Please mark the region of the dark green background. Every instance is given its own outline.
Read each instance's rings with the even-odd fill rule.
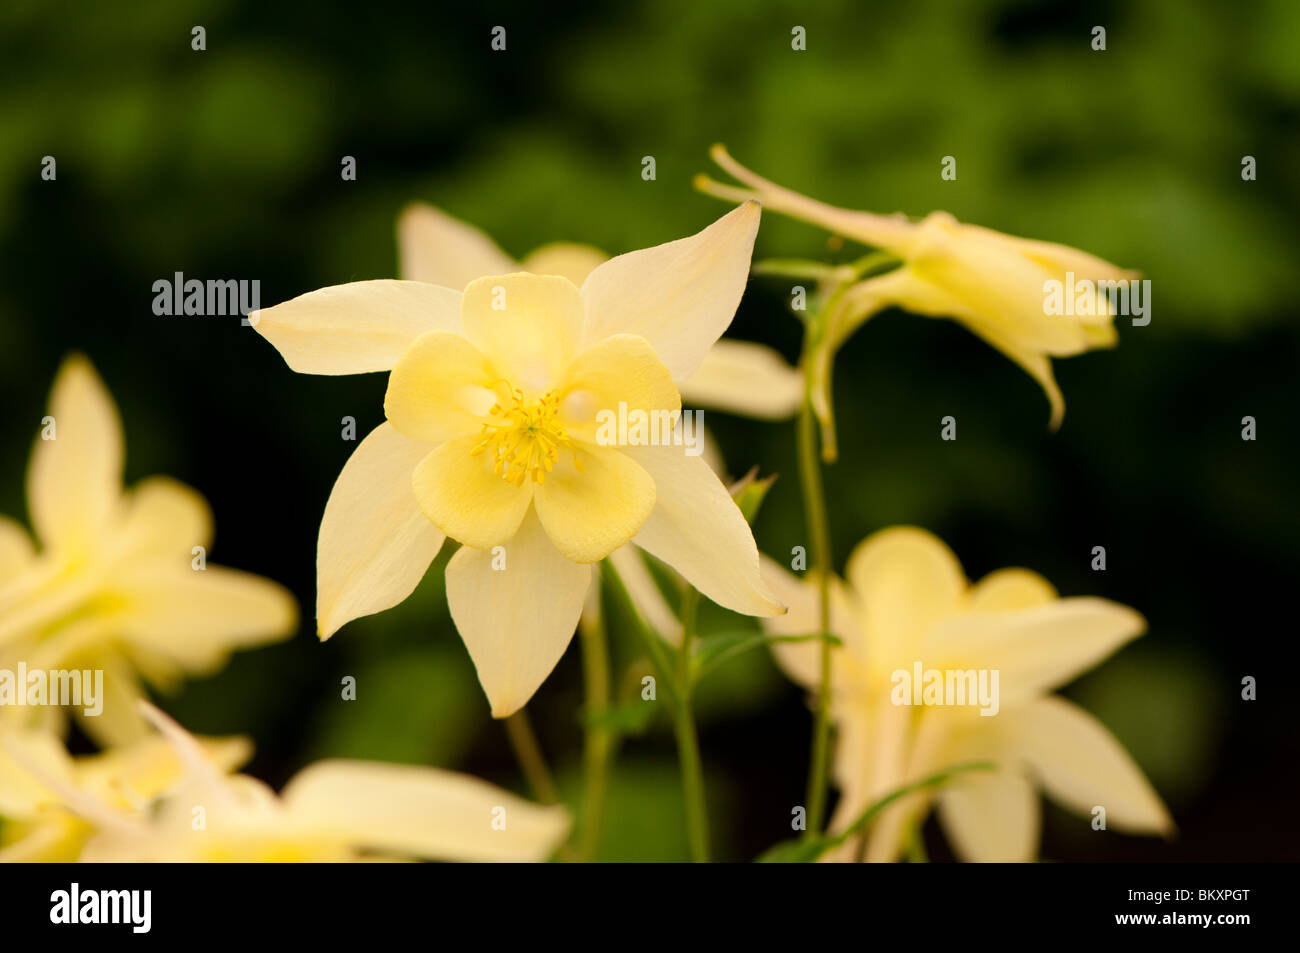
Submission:
[[[423,198],[484,227],[513,255],[562,237],[621,252],[693,233],[726,209],[689,188],[714,140],[775,181],[846,206],[919,215],[937,208],[1007,232],[1068,243],[1145,272],[1152,282],[1153,321],[1142,329],[1121,320],[1119,349],[1055,363],[1069,408],[1060,433],[1046,433],[1047,403],[1029,377],[957,325],[890,311],[869,323],[841,354],[836,381],[843,458],[828,473],[838,563],[869,532],[900,521],[928,527],[952,544],[972,578],[1008,564],[1039,569],[1066,595],[1102,594],[1140,609],[1151,632],[1069,690],[1125,742],[1170,805],[1181,830],[1172,842],[1094,833],[1084,820],[1048,808],[1042,856],[1054,859],[1296,859],[1294,593],[1300,530],[1296,504],[1296,159],[1300,136],[1300,3],[1181,1],[1052,6],[1019,2],[773,3],[626,2],[599,14],[507,1],[485,13],[374,3],[149,2],[77,4],[6,0],[0,25],[0,511],[20,517],[25,460],[58,362],[72,348],[89,353],[122,407],[131,479],[167,472],[200,488],[217,512],[215,561],[264,573],[294,588],[308,621],[292,643],[238,656],[226,671],[165,702],[194,731],[251,733],[259,747],[251,772],[279,785],[308,759],[338,755],[452,765],[519,788],[517,771],[445,611],[440,560],[403,607],[350,625],[322,647],[310,631],[316,531],[329,488],[354,445],[340,440],[340,417],[354,415],[362,434],[381,421],[384,375],[322,379],[291,374],[269,344],[233,318],[154,317],[151,284],[161,277],[260,278],[266,305],[324,285],[395,274],[394,217],[405,201]],[[719,855],[744,860],[787,835],[790,806],[803,800],[809,719],[801,697],[762,653],[752,653],[704,682],[699,705]],[[685,856],[671,734],[660,724],[626,744],[619,759],[603,855],[641,860]],[[791,426],[746,421],[708,415],[734,473],[755,464],[782,474],[755,526],[761,548],[777,557],[803,542]],[[530,706],[543,741],[567,788],[577,791],[582,680],[575,648]],[[753,281],[732,331],[796,355],[799,337],[780,281]],[[758,239],[758,255],[829,257],[822,233],[768,215]],[[957,416],[958,442],[940,442],[938,419]],[[339,701],[342,675],[358,676],[359,700]],[[1260,701],[1240,701],[1242,676],[1260,679]],[[1107,546],[1109,571],[1089,571],[1092,546]],[[508,27],[508,52],[489,51],[493,25]],[[341,156],[357,157],[358,181],[340,181]],[[1241,156],[1256,156],[1259,181],[1241,181]],[[1258,419],[1259,440],[1240,440],[1242,415]],[[57,182],[39,179],[42,156],[58,159]],[[1092,26],[1108,28],[1108,50],[1090,50]],[[958,181],[940,181],[944,155],[957,157]],[[807,28],[807,52],[790,50],[793,25]],[[190,50],[193,25],[207,28],[207,51]],[[949,856],[933,822],[927,832],[934,857]],[[658,180],[641,180],[642,156],[656,156]],[[735,627],[720,610],[705,627]]]

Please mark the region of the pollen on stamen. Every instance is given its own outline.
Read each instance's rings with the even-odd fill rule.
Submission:
[[[489,409],[488,416],[494,418],[482,424],[482,439],[470,452],[473,456],[492,450],[494,473],[516,486],[522,486],[528,478],[540,485],[544,483],[546,474],[552,471],[562,448],[574,451],[575,467],[581,472],[581,464],[565,429],[558,419],[558,391],[551,390],[539,398],[527,400],[521,391],[502,379],[496,386],[498,402]]]

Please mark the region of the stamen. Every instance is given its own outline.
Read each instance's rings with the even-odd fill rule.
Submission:
[[[494,473],[516,486],[522,486],[528,478],[541,486],[558,461],[561,448],[573,451],[575,468],[582,471],[578,453],[558,419],[559,395],[553,388],[538,399],[526,400],[522,390],[512,387],[506,380],[498,380],[493,384],[498,400],[488,411],[489,419],[482,424],[482,440],[470,451],[471,455],[478,455],[491,450]]]

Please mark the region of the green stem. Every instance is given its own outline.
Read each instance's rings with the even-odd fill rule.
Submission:
[[[623,603],[634,624],[633,628],[656,669],[672,711],[672,718],[681,769],[690,855],[694,862],[708,862],[710,858],[709,837],[702,765],[695,725],[690,702],[690,652],[694,634],[694,606],[699,594],[690,588],[682,603],[683,641],[675,665],[668,649],[660,637],[653,632],[641,616],[616,569],[607,559],[602,564],[602,573],[610,589]]]
[[[530,789],[537,800],[545,804],[558,804],[558,794],[553,777],[543,755],[525,708],[521,709],[505,720],[505,726],[509,740]]]
[[[607,641],[603,618],[598,615],[584,615],[579,624],[586,692],[587,722],[584,750],[585,778],[584,819],[582,834],[581,855],[584,860],[594,860],[598,849],[613,741],[611,731],[603,725],[603,716],[610,705],[610,679]]]
[[[702,766],[691,700],[693,684],[693,643],[695,635],[699,595],[696,589],[688,585],[683,595],[681,606],[682,640],[677,657],[677,674],[678,704],[675,712],[674,725],[682,771],[692,858],[697,862],[707,862],[709,858],[709,835]]]
[[[798,458],[806,521],[811,536],[813,568],[817,575],[819,604],[819,627],[821,636],[820,671],[808,783],[808,824],[805,837],[814,837],[821,833],[825,819],[830,735],[831,652],[830,629],[829,584],[832,567],[830,531],[817,442],[817,424],[811,398],[811,370],[817,329],[813,323],[807,329],[803,367],[807,376],[807,387],[798,422]]]

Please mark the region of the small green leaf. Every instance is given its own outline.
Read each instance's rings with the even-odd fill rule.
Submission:
[[[974,762],[953,766],[933,774],[919,781],[899,788],[878,800],[865,809],[846,830],[837,835],[823,835],[780,842],[767,850],[755,860],[761,863],[798,863],[815,862],[827,851],[839,846],[860,832],[884,809],[900,799],[919,790],[941,787],[959,772],[981,770],[996,770],[997,766],[990,762]]]
[[[729,491],[747,522],[752,523],[756,516],[768,491],[777,477],[776,473],[761,480],[757,479],[758,469],[756,465],[745,476],[730,487]]]
[[[612,704],[600,709],[590,710],[584,709],[582,713],[582,723],[587,728],[608,731],[618,735],[638,736],[646,732],[656,712],[656,705],[638,698]]]
[[[761,631],[745,629],[720,632],[704,637],[698,642],[693,660],[693,681],[698,682],[707,674],[725,662],[738,655],[760,646],[786,642],[790,643],[817,640],[822,638],[819,634],[795,635],[770,635]],[[837,636],[827,635],[828,640],[835,645],[841,645],[842,641]]]

